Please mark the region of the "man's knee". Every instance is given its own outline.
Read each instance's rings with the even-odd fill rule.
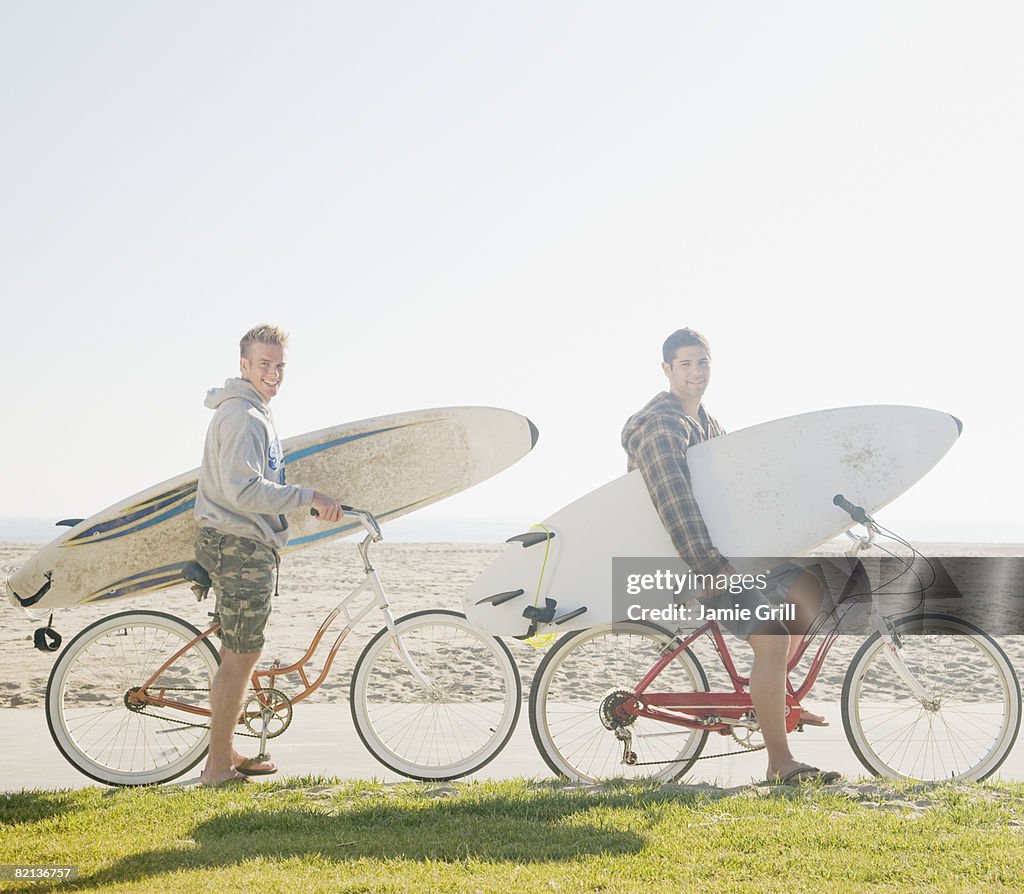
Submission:
[[[806,571],[796,580],[788,595],[791,600],[798,600],[809,606],[820,606],[823,598],[823,589],[821,581],[812,573]]]
[[[227,646],[222,644],[220,651],[221,665],[229,670],[246,669],[251,670],[257,663],[262,653],[261,651],[247,652],[236,652],[232,650]]]
[[[790,639],[790,634],[786,626],[780,622],[774,621],[768,621],[763,624],[749,637],[748,642],[756,657],[768,658],[773,657],[780,657],[785,658],[788,654]]]

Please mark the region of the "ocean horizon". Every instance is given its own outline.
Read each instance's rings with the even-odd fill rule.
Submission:
[[[386,540],[399,543],[461,542],[468,543],[500,543],[529,529],[532,523],[521,518],[421,517],[412,515],[383,523],[382,528]],[[916,542],[1024,544],[1024,523],[1006,521],[984,522],[966,522],[962,520],[912,520],[886,519],[882,517],[880,521],[902,537]],[[57,527],[53,521],[35,518],[0,517],[0,542],[45,544],[56,538],[65,528]]]

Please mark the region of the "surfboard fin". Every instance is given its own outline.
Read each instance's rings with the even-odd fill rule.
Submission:
[[[526,548],[545,542],[555,537],[555,532],[531,532],[514,536],[508,539],[506,543],[520,542]]]
[[[527,418],[527,422],[528,424],[531,437],[531,449],[535,446],[539,437],[539,431],[533,422]]]
[[[474,604],[481,605],[488,602],[494,606],[500,605],[524,594],[524,589],[513,590],[491,595],[480,600]]]
[[[55,522],[55,526],[62,526],[75,527],[80,523],[85,520],[81,518],[67,518]]]
[[[560,625],[587,612],[587,606],[582,606],[578,608],[570,611],[554,619],[553,623],[556,625]]]

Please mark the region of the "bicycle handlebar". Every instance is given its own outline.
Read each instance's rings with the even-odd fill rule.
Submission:
[[[383,538],[379,524],[371,512],[359,509],[346,505],[341,505],[342,511],[346,513],[357,517],[369,534],[373,536],[375,540]],[[310,508],[310,515],[314,517],[319,517],[319,512],[314,508]]]
[[[833,499],[833,504],[844,510],[852,517],[854,521],[860,524],[866,524],[872,521],[871,518],[862,507],[854,505],[841,494],[836,494]]]

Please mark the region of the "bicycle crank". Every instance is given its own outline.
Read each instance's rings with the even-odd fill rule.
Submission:
[[[739,745],[748,750],[760,750],[764,748],[764,743],[759,724],[753,712],[748,712],[741,717],[739,721],[730,725],[730,732],[732,737]]]
[[[253,692],[246,701],[241,718],[243,724],[250,732],[260,738],[260,758],[265,759],[269,757],[266,747],[267,739],[279,736],[289,727],[293,714],[292,701],[283,693],[275,689],[269,688]]]

